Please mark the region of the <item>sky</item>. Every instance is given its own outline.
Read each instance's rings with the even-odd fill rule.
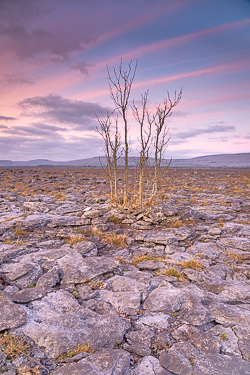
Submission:
[[[169,94],[171,98],[183,88],[182,98],[166,122],[170,137],[166,158],[188,158],[205,155],[250,152],[250,0],[44,0],[0,0],[0,160],[15,160],[48,159],[58,161],[67,161],[103,155],[103,142],[96,130],[97,123],[96,116],[105,117],[107,112],[114,110],[114,104],[110,98],[107,65],[113,75],[113,68],[117,69],[122,60],[122,68],[127,71],[130,61],[133,68],[138,58],[138,63],[130,97],[130,105],[133,100],[140,109],[140,97],[149,89],[148,106],[151,116]],[[130,155],[135,155],[139,149],[139,129],[129,106],[128,112]],[[123,139],[122,121],[119,121],[120,131]]]

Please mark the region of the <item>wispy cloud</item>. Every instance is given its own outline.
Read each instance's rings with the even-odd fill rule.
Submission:
[[[247,25],[250,23],[250,18],[248,18],[243,20],[222,25],[216,27],[210,28],[196,32],[170,38],[165,39],[160,41],[143,46],[130,51],[124,55],[124,58],[129,59],[134,58],[134,56],[139,57],[146,54],[153,53],[154,51],[166,49],[175,46],[179,44],[185,44],[194,39],[204,36],[214,34],[219,32],[230,28],[234,28]]]
[[[236,127],[232,126],[214,125],[215,126],[211,126],[204,128],[196,129],[192,129],[188,131],[184,132],[178,132],[174,134],[174,138],[181,139],[185,139],[193,137],[204,134],[209,134],[213,133],[222,132],[234,131]]]
[[[34,79],[31,78],[24,74],[16,73],[12,73],[14,74],[4,74],[3,78],[0,81],[0,83],[10,85],[22,85],[26,84],[30,85],[34,83]]]

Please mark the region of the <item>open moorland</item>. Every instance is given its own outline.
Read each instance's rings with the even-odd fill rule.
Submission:
[[[85,375],[250,375],[250,169],[170,169],[162,171],[158,195],[153,203],[141,210],[136,207],[136,193],[131,193],[128,206],[124,208],[109,201],[109,181],[102,169],[96,168],[16,168],[0,168],[0,372],[9,375],[22,374]],[[136,170],[130,169],[131,190],[137,188],[133,180]],[[150,175],[145,190],[150,192]]]

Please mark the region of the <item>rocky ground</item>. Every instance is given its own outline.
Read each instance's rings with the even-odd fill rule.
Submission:
[[[250,170],[214,169],[171,169],[162,174],[161,187],[158,199],[151,208],[144,211],[131,207],[125,210],[111,204],[108,197],[108,182],[102,171],[95,169],[1,168],[0,173],[0,300],[0,371],[5,374],[98,375],[250,375]]]

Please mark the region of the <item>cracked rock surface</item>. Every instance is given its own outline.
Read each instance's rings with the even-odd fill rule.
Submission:
[[[100,169],[21,168],[7,169],[1,168],[0,176],[0,372],[16,375],[25,367],[29,374],[75,375],[79,374],[98,375],[250,375],[250,170],[216,169],[171,169],[162,173],[161,194],[151,207],[144,210],[132,207],[122,208],[111,203],[108,197],[109,185]],[[28,345],[28,350],[11,355],[3,340],[12,337]]]

